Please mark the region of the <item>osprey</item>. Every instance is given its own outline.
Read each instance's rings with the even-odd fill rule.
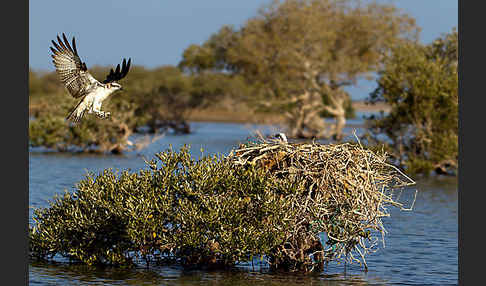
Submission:
[[[102,103],[108,96],[114,92],[122,89],[122,86],[116,82],[126,76],[130,68],[131,58],[127,61],[123,59],[121,70],[120,69],[120,64],[118,64],[115,71],[111,69],[105,80],[101,83],[93,77],[87,70],[86,64],[80,60],[76,47],[75,38],[73,37],[71,46],[64,33],[62,35],[64,42],[57,36],[58,43],[52,41],[55,48],[49,47],[53,53],[53,62],[60,80],[66,87],[71,95],[75,98],[82,98],[66,118],[76,124],[80,121],[86,111],[93,113],[99,117],[105,119],[110,116],[110,112],[102,111],[101,108]]]
[[[275,139],[276,139],[284,143],[288,143],[288,141],[286,135],[283,133],[279,133],[274,135]]]

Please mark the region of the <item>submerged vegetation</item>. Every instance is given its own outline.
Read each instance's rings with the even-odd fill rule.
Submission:
[[[135,173],[124,171],[120,173],[107,169],[98,175],[90,174],[76,185],[75,191],[54,199],[49,207],[36,209],[33,216],[35,223],[29,227],[29,252],[32,259],[47,259],[59,255],[91,265],[104,264],[128,266],[143,260],[148,264],[178,263],[186,267],[226,268],[258,258],[264,260],[274,270],[313,272],[322,268],[325,263],[337,260],[358,261],[366,266],[365,255],[376,249],[378,238],[383,238],[384,229],[380,219],[389,215],[387,207],[404,208],[393,193],[414,182],[386,162],[386,155],[374,153],[356,144],[321,145],[316,143],[299,145],[276,142],[260,142],[243,145],[226,156],[203,156],[197,160],[192,158],[188,148],[184,146],[178,153],[170,150],[156,154],[156,158],[146,163],[148,168]],[[327,239],[321,240],[319,234],[326,234]]]

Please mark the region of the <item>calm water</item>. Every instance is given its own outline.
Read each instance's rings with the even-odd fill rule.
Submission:
[[[160,267],[147,269],[143,268],[127,270],[111,269],[94,269],[83,265],[51,264],[32,263],[29,267],[29,285],[201,285],[206,284],[233,285],[391,285],[458,284],[458,197],[457,178],[435,178],[418,181],[418,193],[413,212],[407,212],[391,209],[391,217],[383,220],[388,233],[385,238],[386,247],[366,257],[369,269],[366,273],[356,264],[348,265],[345,273],[343,265],[331,263],[323,273],[311,276],[289,275],[282,275],[246,270],[226,272],[187,271],[177,267]],[[256,128],[266,133],[275,133],[279,131],[278,127],[261,126],[221,123],[192,123],[194,134],[179,136],[165,136],[142,150],[119,156],[75,155],[31,152],[29,158],[29,205],[35,207],[47,206],[48,200],[66,190],[72,190],[75,183],[84,177],[88,171],[98,173],[106,168],[135,171],[146,167],[143,158],[151,159],[154,153],[165,150],[171,145],[176,150],[184,144],[190,144],[192,153],[197,157],[200,153],[200,149],[204,147],[204,153],[226,153],[247,139]],[[351,134],[351,128],[344,131]]]

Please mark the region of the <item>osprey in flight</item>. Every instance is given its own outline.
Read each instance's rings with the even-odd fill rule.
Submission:
[[[130,67],[131,59],[127,61],[123,59],[121,70],[120,69],[120,64],[118,64],[115,71],[111,69],[105,80],[101,83],[93,77],[87,70],[86,64],[82,62],[77,52],[75,40],[73,36],[72,43],[72,48],[63,32],[62,34],[64,42],[57,36],[58,43],[52,41],[55,48],[50,47],[53,53],[53,62],[56,68],[56,71],[61,81],[66,87],[71,95],[75,98],[82,98],[79,102],[69,114],[66,119],[70,120],[75,123],[79,122],[86,111],[96,114],[99,117],[104,119],[110,117],[110,112],[106,112],[101,110],[102,103],[109,95],[118,90],[122,90],[122,86],[116,82],[126,76]]]

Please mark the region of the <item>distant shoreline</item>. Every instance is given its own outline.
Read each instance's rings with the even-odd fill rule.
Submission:
[[[189,114],[188,121],[199,122],[215,122],[238,123],[263,124],[276,124],[284,122],[284,116],[279,114],[272,114],[256,113],[244,105],[235,105],[232,103],[223,104],[224,107],[212,107],[205,109],[196,110]],[[390,111],[390,106],[384,103],[378,103],[370,106],[363,101],[353,101],[352,105],[356,112],[377,112],[381,111],[388,112]],[[29,103],[29,113],[34,109],[43,107],[30,105]]]
[[[238,111],[236,108],[220,108],[212,107],[206,109],[193,111],[188,118],[189,121],[201,122],[205,121],[214,122],[241,123],[266,124],[275,124],[282,123],[284,119],[283,115],[256,113],[245,107],[241,107]],[[378,112],[382,111],[387,112],[391,110],[390,106],[384,103],[378,103],[370,106],[363,101],[353,101],[352,104],[356,112]]]
[[[364,101],[354,101],[353,100],[352,105],[355,110],[355,111],[366,112],[377,112],[381,111],[388,112],[391,110],[391,107],[387,104],[383,102],[376,103],[372,105],[368,104]]]

